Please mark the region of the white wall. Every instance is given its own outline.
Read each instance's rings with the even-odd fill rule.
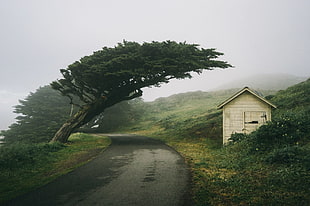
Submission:
[[[226,144],[232,133],[249,133],[255,130],[260,126],[266,122],[271,120],[271,106],[262,101],[247,91],[242,94],[227,104],[223,108],[223,143]],[[257,116],[257,124],[253,123],[249,123],[249,118],[255,121]],[[251,114],[250,113],[250,118],[248,112],[256,112]],[[245,122],[245,116],[247,116],[247,122]],[[262,117],[266,113],[266,118]]]

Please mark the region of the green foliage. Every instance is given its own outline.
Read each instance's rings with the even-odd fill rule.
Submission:
[[[31,144],[19,143],[2,145],[0,148],[0,181],[1,185],[0,190],[0,206],[5,201],[22,194],[35,189],[46,184],[59,176],[67,173],[87,162],[96,156],[106,148],[110,144],[110,140],[106,137],[98,135],[90,135],[77,133],[71,136],[70,139],[70,144],[50,143]]]
[[[58,143],[48,144],[45,143],[37,144],[36,144],[14,143],[16,144],[5,145],[1,147],[0,148],[0,170],[3,169],[15,169],[21,167],[25,167],[26,165],[30,166],[33,164],[38,164],[38,162],[43,161],[48,158],[51,154],[52,153],[57,151],[63,148],[65,146],[63,145]]]
[[[274,149],[280,149],[282,154],[286,150],[289,154],[295,146],[300,147],[309,143],[310,139],[310,101],[309,97],[310,85],[310,80],[306,81],[291,87],[284,91],[280,91],[275,95],[269,97],[272,102],[279,106],[277,110],[273,112],[273,120],[262,126],[252,133],[248,135],[240,134],[236,134],[232,135],[231,140],[234,142],[244,142],[241,144],[247,144],[248,150],[256,152],[268,152]]]
[[[233,133],[229,139],[229,143],[231,144],[232,142],[233,144],[239,142],[240,142],[246,138],[248,138],[248,135],[247,135],[243,133],[234,133],[234,135]]]
[[[83,57],[78,61],[68,66],[67,70],[62,68],[61,72],[64,78],[52,83],[53,88],[72,98],[75,96],[79,97],[82,102],[90,103],[103,96],[107,98],[107,102],[111,98],[125,100],[132,99],[131,96],[136,97],[136,95],[141,96],[141,88],[167,83],[172,78],[182,79],[191,77],[190,72],[201,73],[203,69],[226,68],[232,66],[224,62],[215,59],[224,54],[215,51],[215,49],[207,49],[199,48],[197,44],[178,43],[171,41],[145,43],[141,44],[134,42],[129,42],[125,41],[112,48],[104,47],[102,50],[94,52],[93,55]]]
[[[29,143],[48,142],[53,136],[56,132],[59,127],[63,124],[70,114],[71,107],[67,98],[62,96],[60,93],[54,90],[49,86],[39,88],[35,93],[30,93],[28,97],[24,100],[20,100],[20,104],[16,106],[14,113],[18,114],[17,118],[17,123],[12,124],[7,131],[2,131],[1,134],[5,137],[4,141],[7,143],[24,142]]]
[[[281,147],[289,145],[295,145],[300,144],[303,142],[309,142],[310,138],[310,120],[309,113],[299,113],[296,111],[288,112],[279,116],[275,117],[273,121],[268,123],[268,124],[261,127],[255,132],[252,134],[252,138],[258,149],[270,149],[276,147]]]
[[[263,125],[255,131],[250,134],[245,134],[237,133],[232,135],[230,139],[233,144],[241,142],[247,145],[247,151],[252,152],[267,152],[276,148],[289,148],[292,146],[301,146],[308,143],[310,139],[310,119],[308,111],[300,111],[294,110],[292,111],[280,112],[274,117],[272,122],[269,122],[265,125]]]
[[[308,148],[299,146],[285,146],[287,147],[276,148],[274,149],[266,155],[265,160],[267,162],[271,164],[281,164],[294,165],[300,164],[309,170],[310,168],[310,151]]]

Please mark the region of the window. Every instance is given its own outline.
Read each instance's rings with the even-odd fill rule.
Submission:
[[[247,124],[261,124],[265,122],[266,122],[267,118],[266,112],[260,111],[248,111],[244,112],[244,123]]]

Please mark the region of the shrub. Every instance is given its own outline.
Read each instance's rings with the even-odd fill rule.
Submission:
[[[273,151],[269,153],[265,159],[267,163],[278,163],[283,164],[294,163],[299,162],[299,161],[301,158],[301,151],[299,147],[295,146],[289,146],[287,147],[274,149]]]
[[[310,131],[309,116],[302,112],[294,112],[292,111],[281,114],[277,117],[271,122],[269,122],[265,125],[261,126],[258,130],[254,132],[250,135],[252,139],[253,143],[253,147],[257,150],[268,150],[280,147],[298,145],[302,144],[304,142],[308,142]]]
[[[299,164],[303,165],[304,168],[310,169],[310,150],[304,147],[296,146],[289,146],[281,148],[277,148],[273,150],[265,157],[265,161],[268,163],[285,164]]]
[[[55,152],[59,150],[65,146],[59,143],[47,144],[30,144],[20,143],[16,143],[14,144],[5,145],[1,147],[0,148],[0,169],[7,168],[5,169],[9,169],[16,168],[22,166],[30,165],[48,156],[50,153]]]
[[[248,135],[247,135],[243,133],[235,133],[233,134],[232,134],[230,138],[228,140],[232,143],[240,142],[241,141],[245,139],[245,137],[246,139]]]

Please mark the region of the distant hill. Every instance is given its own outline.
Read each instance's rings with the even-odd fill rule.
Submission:
[[[247,86],[254,89],[271,90],[283,90],[291,86],[306,80],[309,77],[298,77],[293,75],[287,74],[279,74],[275,73],[277,74],[260,74],[243,78],[229,82],[213,90],[222,90],[234,88],[242,88],[246,86]]]

